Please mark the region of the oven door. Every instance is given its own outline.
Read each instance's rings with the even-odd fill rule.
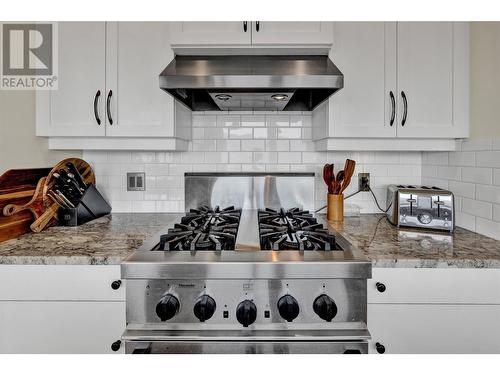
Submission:
[[[234,331],[227,330],[193,331],[141,331],[127,330],[122,337],[125,344],[125,350],[127,354],[259,354],[366,354],[368,350],[367,340],[370,339],[370,333],[365,329],[357,330],[317,330],[247,331],[242,330]]]

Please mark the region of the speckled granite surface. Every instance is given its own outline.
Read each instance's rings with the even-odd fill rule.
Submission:
[[[385,215],[373,214],[366,214],[356,218],[346,218],[343,224],[331,224],[333,228],[340,232],[347,239],[361,250],[373,263],[373,267],[426,268],[500,268],[500,241],[457,227],[452,235],[435,231],[431,232],[412,229],[397,229],[386,220]]]
[[[170,226],[180,218],[182,214],[113,214],[76,228],[54,227],[37,234],[28,234],[15,239],[0,243],[0,264],[84,264],[97,265],[118,264],[135,250],[141,246],[144,240],[166,226]],[[431,233],[413,230],[398,230],[387,222],[384,215],[373,215],[369,214],[354,218],[347,218],[342,225],[331,225],[356,246],[372,261],[375,267],[428,268],[500,268],[500,242],[458,227],[452,236],[438,232]]]
[[[0,264],[79,264],[99,265],[118,264],[125,258],[142,245],[143,241],[166,225],[170,225],[182,215],[176,214],[112,214],[78,227],[52,227],[40,233],[32,233],[24,235],[18,238],[0,243]]]

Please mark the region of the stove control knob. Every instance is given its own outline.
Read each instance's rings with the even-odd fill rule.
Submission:
[[[287,321],[292,322],[299,314],[299,306],[297,300],[291,295],[288,294],[283,296],[278,300],[277,307],[281,317]]]
[[[216,309],[216,303],[214,299],[206,294],[199,297],[196,302],[193,310],[196,317],[202,322],[206,321],[212,317]]]
[[[323,294],[316,298],[313,304],[313,309],[316,314],[322,319],[329,322],[336,316],[337,312],[337,307],[333,299],[326,295],[327,294]]]
[[[156,307],[156,313],[161,320],[161,321],[165,321],[170,319],[174,317],[177,313],[179,309],[180,305],[179,301],[173,294],[167,294],[161,298]]]
[[[257,310],[256,306],[252,301],[248,300],[244,300],[238,304],[236,311],[236,315],[238,322],[242,324],[245,327],[247,327],[255,322],[257,315]]]

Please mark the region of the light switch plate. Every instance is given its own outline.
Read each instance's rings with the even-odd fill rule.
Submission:
[[[127,173],[127,191],[144,191],[146,190],[145,183],[145,173],[143,172],[131,172]]]

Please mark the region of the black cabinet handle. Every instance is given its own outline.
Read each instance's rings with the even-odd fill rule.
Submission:
[[[408,107],[407,99],[406,95],[404,91],[402,91],[401,94],[403,101],[404,105],[404,109],[403,118],[401,124],[403,127],[405,124],[407,119]]]
[[[98,90],[95,95],[94,100],[94,114],[97,124],[99,125],[101,124],[101,120],[100,120],[97,107],[99,98],[101,94],[100,90]]]
[[[112,125],[113,123],[113,121],[111,115],[110,103],[112,95],[112,90],[110,90],[107,97],[107,105],[106,103],[107,109],[107,115],[109,124]]]
[[[244,20],[243,25],[244,32],[247,32],[247,21],[245,21]]]
[[[260,28],[260,22],[258,21],[256,21],[256,31],[259,32]]]
[[[358,349],[347,349],[342,353],[345,354],[361,354],[361,351]]]
[[[111,345],[111,350],[116,352],[117,351],[120,349],[121,345],[121,340],[118,340],[114,342]]]
[[[386,287],[385,284],[381,283],[382,282],[377,282],[376,285],[377,290],[382,293],[386,291]]]
[[[122,281],[120,280],[116,280],[111,283],[111,288],[114,290],[116,290],[120,288]]]
[[[376,351],[380,354],[384,354],[385,352],[385,346],[378,342],[376,344],[375,342]]]
[[[390,91],[390,96],[392,108],[390,123],[391,128],[392,127],[394,123],[395,117],[395,99],[394,95],[392,91]]]

